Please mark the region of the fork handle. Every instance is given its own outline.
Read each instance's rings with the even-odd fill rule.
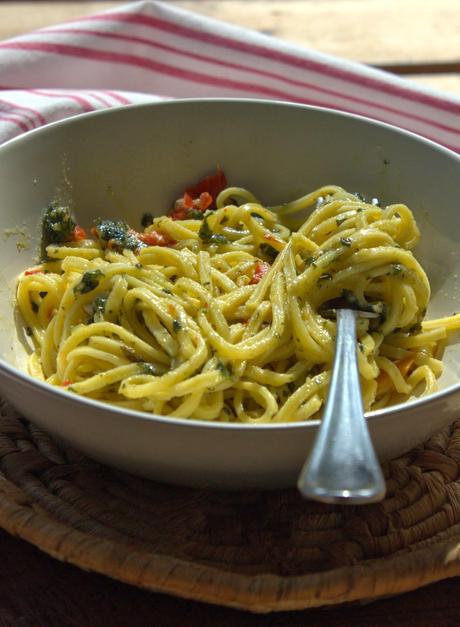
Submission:
[[[357,358],[356,333],[357,312],[350,309],[337,309],[336,345],[334,361],[328,395],[323,417],[309,458],[302,469],[298,481],[298,488],[302,495],[308,498],[329,503],[358,504],[377,502],[385,497],[385,481],[371,441],[364,415],[361,393]]]

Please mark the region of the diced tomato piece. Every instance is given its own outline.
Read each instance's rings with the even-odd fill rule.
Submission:
[[[73,232],[72,236],[72,240],[75,241],[79,241],[83,240],[87,238],[87,235],[85,229],[78,225],[76,225]]]
[[[188,194],[194,199],[198,198],[203,192],[208,192],[211,196],[213,200],[217,197],[220,192],[227,187],[227,180],[223,171],[219,168],[217,168],[216,173],[212,175],[203,178],[199,182],[185,190],[187,194]]]
[[[227,187],[227,181],[225,175],[219,167],[215,174],[206,177],[201,180],[195,185],[187,188],[182,198],[178,199],[175,203],[174,207],[169,213],[169,217],[173,220],[184,220],[189,218],[189,211],[192,210],[203,212],[209,208],[215,208],[215,200],[219,193]]]
[[[207,192],[202,192],[198,198],[194,199],[187,193],[184,194],[183,198],[177,200],[174,209],[169,213],[169,217],[173,220],[185,220],[190,218],[190,211],[192,210],[196,212],[203,212],[213,204],[213,197]]]
[[[187,209],[189,209],[193,207],[193,197],[191,196],[186,192],[185,192],[182,200],[183,204],[183,206]]]
[[[154,230],[150,232],[137,234],[138,239],[148,246],[173,246],[176,242],[167,235]]]
[[[282,240],[278,238],[274,235],[270,233],[266,233],[265,235],[264,233],[264,239],[270,242],[282,243]]]
[[[187,219],[188,210],[193,207],[193,200],[188,194],[184,194],[184,196],[176,201],[173,209],[170,211],[169,216],[172,220],[183,220]],[[186,206],[186,203],[189,204],[188,198],[191,202],[190,206]]]
[[[183,207],[176,207],[167,215],[173,220],[185,220],[187,217],[188,210]]]
[[[61,386],[66,387],[70,385],[72,385],[73,382],[70,380],[64,380],[63,382],[62,380]]]
[[[206,192],[204,192],[200,194],[199,199],[199,207],[198,207],[201,211],[205,211],[207,208],[211,206],[213,202],[213,198],[210,193]]]
[[[250,285],[259,283],[261,280],[267,273],[270,269],[270,265],[265,262],[261,261],[256,263],[255,270],[252,278],[249,283]]]
[[[28,276],[38,274],[44,272],[40,269],[35,269],[31,270],[26,270],[24,273],[25,276]]]

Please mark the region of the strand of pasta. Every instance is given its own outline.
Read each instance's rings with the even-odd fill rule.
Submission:
[[[411,252],[420,235],[410,209],[399,203],[383,208],[333,185],[319,188],[297,200],[272,208],[263,207],[250,191],[234,187],[225,189],[217,198],[215,210],[207,213],[204,220],[155,218],[147,233],[157,230],[175,242],[172,246],[146,246],[136,250],[112,250],[97,239],[47,247],[47,260],[18,277],[17,304],[33,346],[30,373],[69,391],[129,408],[187,418],[258,423],[304,420],[319,416],[326,396],[334,350],[335,322],[321,315],[321,306],[328,301],[349,294],[362,306],[381,305],[381,318],[377,324],[361,319],[358,328],[358,357],[364,403],[367,410],[402,401],[417,393],[432,393],[442,369],[440,358],[449,331],[460,329],[460,314],[431,321],[423,321],[430,298],[429,279]],[[301,225],[292,234],[287,225],[309,212]]]

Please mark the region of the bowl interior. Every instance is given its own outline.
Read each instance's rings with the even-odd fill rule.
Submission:
[[[163,214],[186,186],[221,165],[230,184],[249,188],[264,204],[274,204],[293,199],[324,184],[339,184],[347,189],[378,197],[386,203],[405,202],[414,212],[422,235],[421,242],[415,252],[428,274],[433,289],[428,317],[447,315],[460,310],[460,212],[457,207],[460,196],[460,157],[412,135],[356,117],[300,106],[266,102],[218,101],[180,101],[123,108],[77,117],[31,133],[0,148],[0,230],[3,242],[0,251],[0,357],[13,366],[24,368],[26,352],[23,337],[17,333],[14,316],[14,296],[15,276],[36,259],[41,211],[53,200],[72,205],[81,224],[90,226],[95,217],[110,217],[125,220],[136,229],[143,211]],[[445,353],[445,370],[440,383],[441,389],[456,384],[460,374],[460,344],[453,339]]]

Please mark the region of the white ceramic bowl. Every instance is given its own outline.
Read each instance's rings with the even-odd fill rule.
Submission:
[[[52,199],[71,203],[81,223],[91,223],[95,216],[122,218],[136,226],[143,211],[165,212],[184,187],[221,164],[231,183],[249,188],[265,203],[274,204],[294,198],[321,185],[331,183],[382,198],[386,202],[405,201],[414,211],[423,236],[416,253],[430,277],[433,293],[429,317],[460,310],[460,210],[460,157],[420,137],[359,117],[303,106],[249,100],[188,100],[122,108],[80,116],[32,132],[0,147],[0,233],[4,234],[0,256],[0,390],[9,401],[40,427],[95,459],[141,475],[172,483],[223,488],[271,488],[293,486],[316,432],[319,422],[267,425],[212,424],[115,409],[101,403],[83,399],[37,381],[25,374],[25,352],[17,337],[14,313],[15,276],[33,261],[37,249],[41,211]],[[460,344],[453,343],[445,354],[445,370],[438,394],[367,415],[376,450],[382,459],[397,456],[455,419],[460,401]],[[25,239],[30,239],[28,248],[18,251]]]

